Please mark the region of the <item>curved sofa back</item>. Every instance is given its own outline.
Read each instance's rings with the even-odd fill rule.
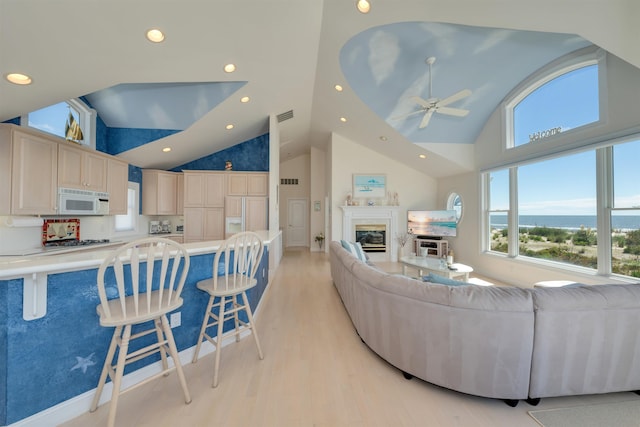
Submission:
[[[640,286],[631,284],[627,285],[610,285],[583,286],[571,288],[542,288],[534,290],[534,302],[536,313],[534,348],[530,394],[531,398],[640,390]]]
[[[437,385],[475,395],[504,399],[526,399],[528,395],[534,334],[534,317],[532,293],[524,289],[507,287],[485,287],[473,285],[453,287],[425,282],[400,275],[388,274],[355,258],[334,240],[330,245],[331,274],[336,288],[359,335],[370,348],[390,363],[403,371]]]

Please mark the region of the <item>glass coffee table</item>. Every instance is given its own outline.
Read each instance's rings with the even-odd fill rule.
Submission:
[[[401,258],[399,260],[403,267],[402,275],[407,275],[407,267],[417,269],[420,277],[423,277],[423,271],[429,271],[447,278],[451,279],[462,276],[464,281],[468,281],[469,277],[469,273],[473,272],[473,268],[469,266],[459,263],[453,263],[449,268],[443,259],[425,256],[406,256]]]

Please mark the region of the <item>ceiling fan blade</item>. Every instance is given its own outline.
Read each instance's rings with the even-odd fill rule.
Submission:
[[[419,126],[420,129],[425,128],[428,124],[434,111],[435,110],[431,109],[427,111],[422,120]]]
[[[442,107],[455,102],[459,100],[469,96],[472,92],[468,89],[464,89],[446,98],[445,98],[438,102],[438,107]]]
[[[460,117],[463,117],[467,116],[470,111],[469,110],[450,107],[438,107],[436,111],[439,113]]]
[[[412,96],[410,99],[414,102],[420,105],[425,108],[429,108],[431,105],[431,103],[417,96]]]
[[[420,109],[400,116],[392,117],[391,120],[399,120],[415,115],[420,113],[424,113],[425,111],[424,109]]]

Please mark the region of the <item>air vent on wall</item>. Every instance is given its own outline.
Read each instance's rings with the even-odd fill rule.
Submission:
[[[281,178],[281,185],[298,185],[298,179],[285,178]]]
[[[289,111],[277,115],[277,119],[278,123],[280,123],[286,120],[293,118],[293,110],[289,110]]]

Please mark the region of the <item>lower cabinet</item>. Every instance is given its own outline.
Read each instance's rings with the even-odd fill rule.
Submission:
[[[214,240],[224,240],[224,207],[217,208],[184,208],[184,243]]]

